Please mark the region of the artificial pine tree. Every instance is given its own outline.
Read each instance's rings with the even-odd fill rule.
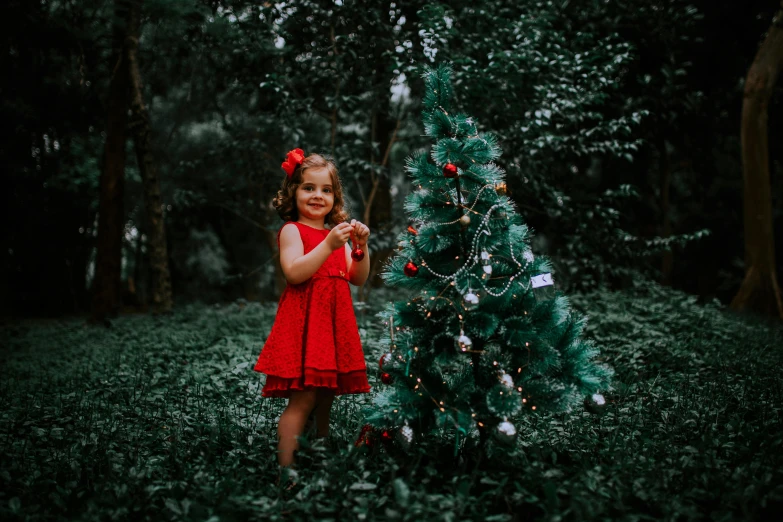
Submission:
[[[411,290],[410,299],[391,304],[380,315],[386,323],[383,345],[386,351],[379,363],[383,385],[366,414],[369,425],[387,431],[396,427],[401,445],[408,446],[415,438],[446,430],[456,437],[455,452],[461,441],[478,433],[483,444],[488,432],[505,442],[514,441],[518,417],[538,411],[568,411],[585,400],[599,408],[603,397],[597,391],[608,389],[613,370],[595,361],[598,351],[590,341],[579,338],[586,320],[571,311],[567,297],[553,290],[550,264],[546,258],[533,255],[530,248],[530,232],[507,195],[503,171],[493,162],[502,154],[493,135],[478,132],[476,122],[466,114],[452,113],[449,104],[452,94],[448,66],[424,70],[425,90],[423,119],[426,134],[435,141],[429,156],[422,153],[408,158],[407,169],[415,189],[406,199],[406,210],[412,223],[399,237],[399,250],[382,275],[389,285]]]

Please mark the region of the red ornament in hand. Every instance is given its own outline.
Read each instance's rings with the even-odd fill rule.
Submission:
[[[452,163],[447,163],[443,168],[443,173],[444,177],[448,178],[452,178],[456,177],[458,173],[458,169],[457,166]]]
[[[390,385],[392,382],[392,376],[388,373],[384,372],[381,376],[381,381],[385,384]]]
[[[411,261],[409,261],[404,267],[404,271],[405,275],[409,277],[413,277],[417,275],[419,268]]]
[[[351,252],[351,257],[354,261],[359,262],[360,262],[364,259],[365,255],[363,249],[357,246]]]

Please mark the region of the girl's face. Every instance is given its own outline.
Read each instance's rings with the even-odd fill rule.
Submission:
[[[296,190],[296,204],[299,216],[317,222],[323,222],[333,207],[334,203],[334,189],[329,171],[326,167],[312,167],[305,170],[302,175],[302,182]]]

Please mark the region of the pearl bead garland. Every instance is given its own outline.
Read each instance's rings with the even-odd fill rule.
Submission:
[[[452,275],[441,274],[433,270],[427,265],[426,261],[422,260],[421,265],[433,275],[437,278],[443,281],[449,281],[454,280],[477,264],[477,258],[475,255],[478,250],[478,244],[482,234],[490,235],[488,228],[484,229],[493,211],[498,208],[504,206],[501,204],[495,204],[487,211],[477,229],[471,245],[471,249],[467,257],[468,261]],[[503,289],[499,293],[494,292],[487,287],[481,279],[480,282],[485,291],[490,295],[497,297],[504,295],[509,289],[514,279],[522,275],[529,264],[527,261],[523,266],[516,258],[514,252],[513,245],[509,245],[512,260],[516,263],[520,270],[510,277]],[[447,223],[439,223],[435,225],[443,225]],[[530,285],[524,290],[528,291]]]

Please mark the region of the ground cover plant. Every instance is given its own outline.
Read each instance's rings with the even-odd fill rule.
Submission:
[[[590,318],[584,334],[602,345],[602,358],[617,371],[605,413],[534,414],[518,427],[517,449],[498,458],[489,446],[485,455],[465,446],[454,459],[452,446],[442,444],[437,436],[419,436],[408,453],[392,445],[353,446],[362,425],[361,411],[372,397],[342,398],[335,403],[332,435],[327,441],[302,445],[297,486],[289,490],[276,486],[275,427],[285,400],[260,400],[261,377],[250,369],[274,317],[275,306],[244,302],[180,307],[171,316],[123,316],[107,327],[89,326],[80,318],[45,321],[24,321],[2,326],[0,372],[0,517],[4,520],[251,520],[522,520],[527,519],[698,520],[768,519],[783,508],[781,345],[783,333],[781,326],[727,313],[713,304],[701,305],[691,296],[641,282],[623,292],[598,291],[572,296],[572,305]],[[369,369],[377,368],[381,322],[373,315],[395,296],[375,291],[371,305],[358,315]],[[377,375],[370,370],[371,384],[380,386]]]

